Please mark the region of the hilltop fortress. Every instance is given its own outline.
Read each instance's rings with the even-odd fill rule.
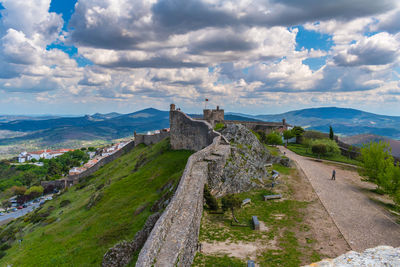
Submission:
[[[136,266],[190,266],[198,249],[198,239],[201,219],[203,211],[203,189],[206,182],[216,195],[246,191],[266,183],[271,178],[266,169],[266,164],[277,162],[282,163],[282,158],[272,156],[249,130],[264,131],[284,131],[288,126],[284,120],[280,123],[233,121],[224,120],[224,111],[218,107],[214,110],[204,109],[202,119],[193,119],[179,109],[172,103],[170,109],[170,129],[153,135],[135,135],[135,146],[141,143],[154,144],[169,135],[171,148],[175,150],[182,149],[197,151],[189,158],[179,184],[172,199],[159,219],[155,222],[149,218],[144,229],[152,229],[139,255]],[[124,262],[129,256],[129,247],[136,246],[136,238],[132,244],[123,243],[115,246],[104,257],[102,266],[114,266],[115,262],[120,262],[122,267]],[[218,123],[224,123],[226,127],[223,135],[212,128]],[[239,150],[236,143],[242,143],[244,148]]]
[[[179,109],[177,109],[175,104],[170,104],[170,131],[162,130],[158,133],[150,135],[135,133],[135,146],[143,143],[147,145],[154,144],[160,141],[167,136],[171,136],[171,145],[173,149],[185,149],[198,151],[211,144],[213,139],[216,135],[211,132],[218,122],[225,125],[240,124],[253,131],[262,131],[267,134],[273,131],[282,132],[292,125],[287,124],[285,119],[282,119],[282,122],[245,121],[233,120],[225,120],[224,110],[217,106],[216,109],[203,109],[203,118],[191,118]]]

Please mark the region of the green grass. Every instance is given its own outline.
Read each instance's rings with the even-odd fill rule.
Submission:
[[[264,145],[266,148],[271,154],[271,155],[275,156],[279,156],[281,154],[278,147],[274,146],[272,146],[264,144]]]
[[[283,200],[278,200],[264,201],[262,196],[275,193],[268,190],[262,189],[238,194],[239,199],[251,198],[251,203],[239,209],[235,212],[236,216],[242,225],[247,225],[247,227],[239,227],[231,225],[232,220],[230,211],[223,214],[212,214],[205,210],[203,215],[199,238],[201,242],[230,242],[234,243],[239,242],[264,244],[265,250],[258,254],[257,263],[261,266],[299,266],[304,263],[314,262],[320,260],[321,256],[313,247],[316,241],[307,235],[310,230],[309,226],[304,224],[303,219],[305,215],[305,210],[309,202],[298,201],[291,199],[292,190],[289,187],[283,194]],[[231,258],[221,255],[206,255],[201,253],[197,253],[195,262],[192,266],[217,266],[219,265],[206,265],[207,259],[211,264],[214,262],[223,262],[219,266],[244,266],[239,259]],[[253,231],[252,225],[251,216],[256,215],[260,221],[264,222],[268,229],[267,231]],[[291,179],[291,176],[286,176],[294,174],[294,170],[283,166],[274,164],[272,168],[279,171],[283,176],[281,180]],[[300,242],[296,233],[301,233],[301,236],[307,236]],[[239,261],[238,265],[230,264],[233,260]],[[275,247],[270,247],[271,242],[276,243]]]
[[[312,153],[311,149],[307,149],[304,145],[300,144],[289,144],[287,148],[292,151],[302,156],[305,156],[314,158],[318,158],[318,156]],[[320,159],[330,160],[333,161],[350,164],[355,165],[359,165],[360,161],[352,159],[350,159],[347,157],[340,154],[341,155],[336,155],[330,156],[332,155],[321,156]]]
[[[55,207],[47,218],[55,218],[54,222],[44,226],[43,222],[34,224],[20,219],[0,229],[0,233],[14,227],[17,237],[24,239],[20,244],[14,242],[11,248],[6,251],[6,256],[0,259],[0,266],[6,266],[10,264],[14,266],[99,266],[106,251],[121,240],[131,240],[137,231],[142,228],[147,218],[151,214],[150,207],[169,189],[168,184],[177,185],[191,151],[170,151],[168,139],[155,145],[147,147],[140,145],[130,152],[102,168],[93,175],[91,179],[78,186],[74,186],[60,196],[44,205],[41,212],[46,210],[51,206]],[[93,207],[87,210],[87,205],[91,198],[99,195]],[[61,208],[59,203],[69,199],[71,203]]]
[[[220,131],[224,129],[226,127],[224,123],[217,123],[214,128],[215,131]]]
[[[192,266],[196,266],[217,267],[225,266],[234,267],[246,267],[247,265],[242,261],[238,259],[224,255],[218,256],[214,256],[204,255],[200,253],[197,253],[193,263]]]

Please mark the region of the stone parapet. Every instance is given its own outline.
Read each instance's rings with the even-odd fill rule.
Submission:
[[[221,136],[217,135],[210,145],[190,156],[177,189],[170,203],[154,227],[139,255],[136,266],[191,266],[192,262],[197,250],[198,238],[203,208],[203,189],[208,177],[208,163],[207,158],[213,155],[218,146],[222,144],[226,144],[226,140]],[[230,150],[225,150],[228,154]],[[226,154],[223,158],[227,158]],[[178,116],[182,115],[179,112]]]

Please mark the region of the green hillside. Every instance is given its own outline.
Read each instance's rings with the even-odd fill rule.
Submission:
[[[12,244],[11,248],[5,250],[5,255],[0,260],[0,266],[6,266],[10,264],[14,266],[99,266],[106,251],[120,240],[131,240],[134,236],[143,226],[148,216],[152,213],[150,209],[155,202],[168,191],[171,186],[178,183],[191,151],[173,151],[169,149],[169,141],[165,140],[155,145],[147,147],[142,145],[104,167],[79,185],[75,186],[51,201],[47,202],[39,211],[18,220],[0,229],[0,243],[8,242]],[[20,243],[15,240],[22,239]]]

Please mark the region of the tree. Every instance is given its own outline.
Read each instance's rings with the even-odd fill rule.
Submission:
[[[20,196],[24,195],[27,190],[25,186],[13,186],[11,189],[14,195]]]
[[[3,208],[7,211],[10,206],[11,208],[12,203],[7,199],[5,200],[3,200],[2,203],[1,202]]]
[[[236,223],[240,223],[239,222],[236,218],[234,212],[234,210],[241,207],[241,201],[238,197],[233,194],[228,194],[222,198],[222,208],[224,212],[228,210],[231,210],[233,219]]]
[[[298,126],[294,126],[292,130],[293,133],[296,138],[296,143],[299,144],[301,140],[301,138],[303,135],[305,131],[302,127]]]
[[[306,147],[306,152],[308,153],[311,148],[313,144],[313,140],[309,138],[304,138],[303,136],[302,140],[302,144]]]
[[[55,159],[51,159],[48,164],[48,172],[47,174],[48,178],[56,176],[61,176],[62,172],[62,170],[63,166]]]
[[[260,142],[266,144],[267,144],[267,139],[266,135],[264,131],[258,131],[257,133],[259,137]]]
[[[218,203],[216,199],[211,193],[209,189],[207,184],[205,184],[204,189],[204,197],[206,201],[206,203],[210,209],[215,211],[218,210]]]
[[[38,197],[42,195],[44,190],[45,189],[41,186],[33,186],[29,188],[25,193],[25,194],[29,199],[33,199]]]
[[[313,144],[312,147],[312,151],[313,153],[318,155],[319,158],[321,155],[325,155],[327,152],[327,148],[325,144]]]
[[[291,130],[285,130],[283,133],[283,137],[286,141],[286,147],[288,144],[288,140],[294,137],[295,136]]]
[[[334,134],[332,126],[330,126],[329,135],[329,139],[334,140]]]
[[[272,145],[281,145],[282,143],[282,138],[280,134],[276,132],[272,132],[267,135],[266,136],[266,140],[267,144]]]
[[[391,149],[389,143],[384,142],[380,141],[379,143],[375,142],[371,142],[365,145],[361,149],[362,171],[371,181],[377,183],[378,176],[385,171],[387,167],[394,164],[393,159],[391,155]]]

